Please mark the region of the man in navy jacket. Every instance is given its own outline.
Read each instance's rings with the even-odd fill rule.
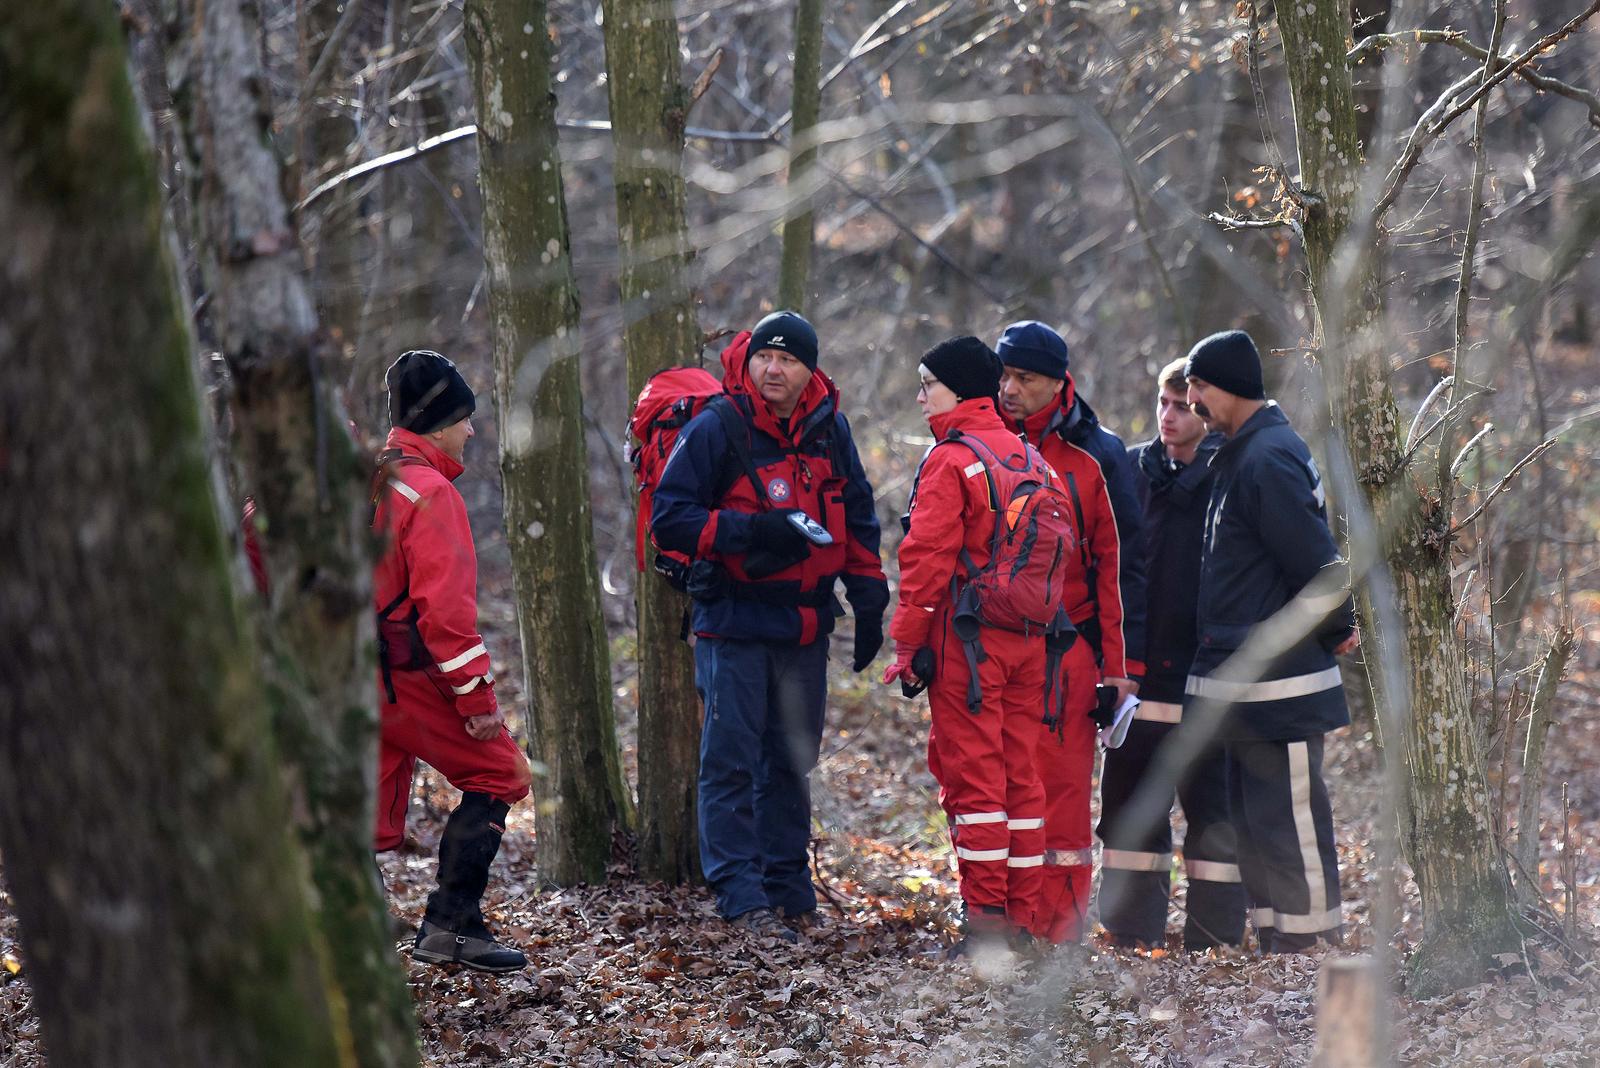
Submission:
[[[651,530],[659,547],[689,555],[697,688],[705,704],[698,788],[701,865],[723,916],[762,935],[796,941],[784,918],[804,925],[815,912],[816,898],[809,874],[810,808],[809,775],[818,760],[825,708],[828,637],[841,610],[833,593],[841,579],[855,615],[854,671],[865,670],[881,647],[888,590],[879,555],[880,532],[870,487],[830,379],[817,369],[818,341],[811,324],[793,312],[777,312],[738,336],[723,354],[725,397],[712,405],[733,405],[736,420],[709,406],[682,429],[653,498]],[[730,441],[729,432],[747,435],[742,451]],[[796,518],[810,518],[814,531],[810,538]]]
[[[1205,521],[1197,615],[1198,646],[1186,685],[1185,720],[1195,710],[1203,720],[1220,710],[1232,774],[1230,806],[1238,837],[1239,865],[1263,951],[1292,952],[1341,937],[1340,890],[1331,809],[1321,772],[1324,733],[1349,723],[1336,656],[1357,647],[1347,565],[1340,557],[1328,525],[1321,477],[1308,449],[1276,404],[1266,399],[1259,354],[1247,333],[1232,331],[1210,336],[1196,345],[1187,359],[1188,401],[1209,428],[1228,438],[1211,463],[1216,473]]]

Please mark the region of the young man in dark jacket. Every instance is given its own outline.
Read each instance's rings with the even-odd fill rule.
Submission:
[[[1197,611],[1198,646],[1186,686],[1185,719],[1220,720],[1232,771],[1230,807],[1238,838],[1238,861],[1263,951],[1294,952],[1341,937],[1340,889],[1330,802],[1321,772],[1324,733],[1349,723],[1336,657],[1359,644],[1348,588],[1349,574],[1330,532],[1321,477],[1309,451],[1276,404],[1266,399],[1259,355],[1247,333],[1232,331],[1207,337],[1193,348],[1186,364],[1189,403],[1210,429],[1227,437],[1210,465],[1217,472],[1206,515]]]
[[[1079,530],[1079,552],[1066,563],[1067,610],[1084,641],[1075,643],[1063,659],[1061,680],[1067,696],[1062,736],[1041,738],[1038,762],[1047,797],[1045,870],[1035,933],[1053,944],[1081,939],[1092,887],[1092,844],[1090,796],[1095,754],[1094,706],[1097,683],[1116,686],[1119,700],[1137,691],[1143,665],[1145,599],[1143,565],[1138,552],[1125,551],[1137,545],[1141,520],[1132,467],[1121,440],[1102,427],[1070,375],[1067,343],[1052,328],[1034,320],[1007,326],[995,349],[1004,366],[999,400],[1009,428],[1035,446],[1061,478],[1074,504]]]
[[[805,923],[817,908],[807,860],[810,832],[809,774],[817,762],[824,719],[828,638],[840,609],[833,590],[840,578],[855,615],[854,671],[865,670],[881,647],[888,591],[879,556],[879,530],[871,491],[831,381],[817,369],[818,342],[811,324],[795,313],[779,311],[741,335],[723,352],[724,384],[748,445],[749,470],[741,470],[722,414],[708,408],[682,430],[654,495],[651,529],[658,546],[690,556],[697,687],[705,703],[698,792],[701,864],[722,916],[758,933],[794,942],[796,936],[781,919]]]
[[[1142,544],[1134,548],[1146,562],[1146,669],[1139,706],[1122,747],[1106,750],[1101,779],[1102,804],[1098,832],[1103,844],[1099,918],[1117,945],[1161,947],[1165,940],[1173,843],[1169,815],[1175,792],[1188,822],[1183,851],[1188,884],[1184,945],[1193,951],[1242,941],[1245,906],[1228,807],[1226,752],[1219,744],[1204,745],[1187,773],[1175,782],[1157,753],[1178,729],[1188,671],[1196,647],[1195,614],[1200,572],[1204,517],[1214,473],[1208,466],[1224,439],[1207,431],[1186,400],[1185,358],[1165,366],[1158,379],[1158,438],[1131,448],[1144,520]]]

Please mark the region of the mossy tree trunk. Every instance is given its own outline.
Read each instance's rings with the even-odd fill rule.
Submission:
[[[578,294],[572,269],[551,78],[551,47],[544,0],[468,0],[464,17],[475,88],[490,313],[495,359],[506,533],[513,566],[534,754],[544,766],[544,802],[538,806],[538,855],[542,878],[561,885],[604,880],[615,828],[626,825],[631,807],[621,768],[613,717],[607,637],[601,610],[588,487],[588,465],[579,378]]]
[[[688,241],[682,161],[689,95],[680,78],[678,37],[672,5],[654,0],[604,0],[603,11],[620,248],[620,283],[630,398],[636,396],[654,370],[695,360],[702,344],[688,275],[691,257]],[[698,762],[699,708],[689,647],[678,639],[687,601],[652,574],[641,574],[637,591],[639,663],[639,853],[644,873],[673,883],[699,877],[695,793]]]
[[[342,1002],[308,900],[309,880],[275,761],[253,640],[232,596],[230,557],[213,496],[195,381],[193,344],[162,225],[162,194],[135,108],[116,10],[96,0],[39,0],[0,7],[0,119],[0,222],[8,247],[0,262],[0,480],[9,504],[0,510],[0,556],[10,562],[0,583],[0,646],[7,651],[0,691],[0,845],[22,929],[26,965],[52,1063],[62,1065],[341,1066],[355,1063]]]
[[[779,295],[779,306],[805,314],[810,295],[809,281],[814,247],[814,211],[812,205],[816,184],[814,129],[819,121],[821,92],[820,78],[824,0],[797,0],[794,21],[794,56],[790,160],[787,179],[790,212],[783,227]]]
[[[1470,706],[1465,651],[1456,632],[1449,560],[1451,516],[1439,507],[1440,488],[1401,466],[1404,428],[1390,384],[1391,356],[1383,335],[1378,284],[1379,256],[1364,250],[1347,270],[1345,239],[1363,240],[1352,231],[1362,160],[1351,72],[1345,57],[1352,29],[1347,5],[1295,1],[1277,6],[1294,108],[1302,185],[1310,195],[1303,223],[1312,290],[1322,330],[1334,424],[1348,446],[1363,490],[1380,524],[1383,557],[1393,577],[1404,633],[1394,634],[1374,625],[1369,601],[1363,604],[1369,642],[1398,649],[1397,662],[1409,665],[1408,695],[1385,694],[1380,671],[1373,671],[1380,722],[1405,760],[1407,789],[1401,836],[1423,898],[1425,937],[1412,962],[1413,990],[1432,993],[1478,980],[1490,955],[1517,945],[1511,888],[1495,833],[1485,763]],[[1391,718],[1402,699],[1411,709],[1402,730]]]
[[[390,944],[387,916],[371,859],[377,727],[374,678],[366,465],[358,455],[324,363],[328,352],[309,291],[295,231],[287,213],[281,164],[270,141],[258,10],[238,0],[193,0],[182,7],[186,68],[179,94],[196,177],[200,260],[212,297],[211,318],[233,381],[232,407],[238,453],[263,521],[262,535],[271,583],[264,632],[267,687],[299,828],[311,858],[322,922],[345,998],[358,1062],[371,1067],[417,1063],[413,1010]]]

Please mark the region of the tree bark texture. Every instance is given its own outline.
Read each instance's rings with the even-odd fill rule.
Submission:
[[[1371,640],[1381,646],[1398,642],[1401,662],[1409,665],[1409,715],[1402,731],[1392,722],[1399,695],[1382,693],[1381,671],[1372,672],[1384,737],[1400,739],[1408,774],[1401,838],[1424,900],[1425,938],[1412,961],[1412,989],[1422,995],[1476,982],[1488,955],[1516,944],[1510,885],[1493,827],[1485,761],[1470,706],[1465,651],[1456,630],[1448,553],[1450,518],[1438,505],[1437,491],[1401,469],[1403,424],[1388,380],[1390,363],[1381,323],[1377,280],[1378,256],[1366,250],[1359,268],[1341,271],[1335,257],[1355,250],[1340,247],[1351,226],[1362,161],[1350,70],[1345,58],[1351,26],[1346,6],[1297,0],[1277,7],[1295,115],[1302,185],[1311,195],[1303,225],[1313,294],[1322,328],[1334,425],[1343,437],[1380,528],[1384,560],[1393,575],[1404,634],[1391,634],[1376,626],[1367,599],[1361,604]]]
[[[636,396],[656,369],[696,360],[702,346],[689,276],[690,261],[681,163],[689,95],[680,78],[678,36],[671,4],[650,0],[605,0],[603,9],[621,262],[620,277],[629,396]],[[639,654],[639,859],[645,874],[671,882],[691,881],[699,875],[695,798],[698,762],[699,708],[689,647],[678,639],[687,600],[653,575],[645,573],[638,584]]]
[[[0,222],[8,246],[0,264],[0,419],[0,556],[11,563],[0,577],[0,848],[22,928],[27,965],[52,1064],[108,1066],[353,1065],[322,938],[308,906],[309,881],[277,771],[252,639],[231,595],[230,559],[213,496],[195,381],[192,340],[162,226],[162,194],[135,108],[116,11],[96,0],[39,0],[0,7],[0,144],[9,162],[0,171]]]
[[[475,84],[490,314],[495,360],[506,534],[514,572],[533,748],[545,776],[537,820],[539,865],[543,879],[560,885],[604,881],[614,829],[627,822],[630,806],[615,735],[607,638],[601,608],[588,488],[588,463],[579,379],[578,293],[572,269],[551,78],[551,46],[543,0],[468,0],[465,15],[469,58]]]
[[[813,139],[819,117],[821,93],[822,25],[825,0],[797,0],[794,21],[794,55],[790,158],[787,180],[788,214],[783,228],[779,291],[779,305],[804,314],[811,296],[809,282],[814,246],[814,195],[816,146]]]
[[[393,954],[387,916],[371,860],[376,726],[366,467],[358,457],[336,394],[324,374],[325,346],[283,192],[283,167],[272,149],[257,9],[238,0],[194,0],[185,7],[188,54],[184,117],[198,183],[201,262],[212,296],[212,317],[234,385],[232,403],[238,452],[263,519],[262,538],[271,583],[264,634],[268,691],[297,821],[312,862],[322,921],[347,1007],[359,1063],[366,1066],[413,1065],[417,1059],[412,1005]]]

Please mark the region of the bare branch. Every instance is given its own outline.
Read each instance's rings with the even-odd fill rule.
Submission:
[[[1486,423],[1482,429],[1469,440],[1450,465],[1449,472],[1451,478],[1455,478],[1473,450],[1489,435],[1495,432],[1495,427],[1493,423]]]
[[[1497,482],[1477,508],[1461,521],[1450,528],[1449,533],[1452,537],[1469,526],[1481,516],[1492,502],[1511,485],[1512,481],[1521,470],[1535,461],[1556,444],[1559,440],[1555,435],[1538,444],[1531,452],[1516,463],[1504,477]]]
[[[1448,29],[1438,30],[1421,29],[1373,35],[1362,40],[1347,55],[1347,60],[1352,66],[1385,49],[1409,43],[1421,44],[1434,43],[1446,44],[1480,61],[1487,60],[1489,50],[1470,41],[1462,31]],[[1593,92],[1542,74],[1528,64],[1516,69],[1515,74],[1537,90],[1563,96],[1585,105],[1590,112],[1589,122],[1600,128],[1600,96]],[[1501,52],[1499,62],[1507,64],[1514,62],[1515,56]]]
[[[1454,380],[1454,376],[1444,376],[1432,389],[1423,401],[1416,414],[1405,441],[1405,449],[1409,452],[1417,438],[1418,431],[1425,416],[1437,399],[1449,389]]]
[[[1211,222],[1226,230],[1267,230],[1287,228],[1298,232],[1299,227],[1293,220],[1280,218],[1264,219],[1231,216],[1218,212],[1211,212],[1205,217]]]
[[[702,71],[693,84],[690,94],[688,110],[692,111],[694,107],[710,88],[711,83],[722,64],[725,54],[724,46],[718,46]]]
[[[1476,73],[1452,85],[1428,110],[1413,129],[1404,152],[1390,174],[1387,185],[1373,211],[1373,221],[1380,220],[1397,198],[1407,176],[1419,160],[1423,150],[1452,122],[1472,107],[1502,81],[1574,32],[1600,9],[1600,0],[1594,0],[1585,9],[1559,29],[1539,39],[1504,65],[1459,101],[1454,99],[1478,78]],[[1488,62],[1500,61],[1498,55]]]
[[[353,0],[348,0],[329,34],[316,62],[303,82],[294,106],[297,124],[303,125],[310,105],[333,67],[346,37],[363,6]]]

